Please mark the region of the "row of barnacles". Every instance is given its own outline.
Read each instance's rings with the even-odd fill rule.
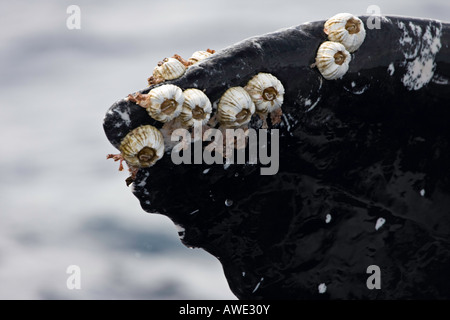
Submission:
[[[162,128],[158,129],[151,125],[144,125],[136,128],[127,134],[119,146],[120,154],[106,156],[120,162],[119,170],[123,170],[122,162],[126,161],[131,175],[126,181],[128,186],[133,182],[139,169],[152,166],[163,156],[165,151],[169,151],[173,146],[170,133],[179,128],[189,129],[195,139],[195,130],[200,129],[204,131],[210,128],[216,128],[222,131],[223,141],[213,141],[206,147],[220,152],[222,156],[227,157],[226,140],[228,139],[226,129],[239,129],[248,130],[248,125],[253,115],[258,115],[263,122],[263,127],[267,127],[267,118],[270,114],[272,124],[277,124],[281,122],[281,107],[283,103],[285,90],[281,82],[274,75],[267,73],[259,73],[250,79],[244,87],[232,87],[225,91],[218,101],[213,105],[204,91],[194,88],[184,90],[172,84],[163,84],[164,81],[175,79],[182,76],[186,70],[182,68],[180,64],[186,68],[211,55],[215,52],[209,49],[205,51],[198,51],[187,61],[176,55],[158,64],[149,80],[149,85],[162,84],[153,88],[146,94],[138,93],[129,95],[127,99],[146,109],[150,117],[163,124]],[[201,136],[201,140],[206,140],[210,138]],[[239,146],[235,145],[237,149],[246,145]]]
[[[341,78],[345,75],[348,70],[351,59],[351,53],[355,52],[361,46],[364,41],[366,33],[362,20],[355,16],[349,13],[340,13],[327,20],[324,25],[324,31],[327,35],[329,40],[322,43],[317,51],[316,60],[312,67],[317,67],[324,78],[328,80],[333,80]]]

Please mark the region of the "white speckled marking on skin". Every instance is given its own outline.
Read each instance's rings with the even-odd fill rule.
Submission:
[[[115,112],[120,115],[120,116],[124,122],[125,122],[127,126],[131,124],[131,121],[129,113],[125,111],[126,112],[123,112],[119,110],[117,108],[113,110],[115,111],[113,112]]]
[[[319,294],[322,294],[326,292],[327,288],[326,284],[325,283],[321,283],[320,285],[319,283],[318,290]]]
[[[365,86],[359,90],[351,90],[345,87],[345,86],[343,87],[346,91],[356,95],[360,95],[364,93],[370,86],[371,85],[367,85]],[[352,82],[351,85],[353,89],[356,85],[356,83]]]
[[[178,234],[182,233],[182,235],[179,235],[179,237],[182,241],[184,237],[185,228],[184,228],[179,225],[175,224],[176,229],[178,233]]]
[[[255,287],[253,291],[251,292],[254,293],[258,290],[258,289],[261,283],[264,279],[263,276]]]
[[[320,101],[321,99],[321,98],[320,96],[308,110],[305,111],[308,112],[314,109]]]
[[[262,46],[261,45],[258,41],[257,39],[254,39],[250,41],[252,42],[252,43],[254,47],[255,47],[260,50],[262,50]]]
[[[425,189],[421,189],[420,192],[420,194],[423,198],[425,195]]]
[[[446,78],[442,76],[438,75],[434,75],[433,79],[432,77],[432,82],[439,85],[447,85],[449,82],[450,81]]]
[[[390,76],[392,76],[394,74],[395,70],[394,64],[392,63],[390,63],[387,70]]]
[[[284,120],[287,127],[287,131],[290,132],[291,127],[289,123],[288,119],[284,113],[282,116]]]
[[[408,26],[399,21],[398,26],[403,32],[403,34],[399,41],[403,49],[404,58],[403,65],[406,66],[406,72],[402,79],[404,86],[409,90],[417,90],[428,84],[433,77],[436,66],[435,58],[441,47],[442,23],[435,24],[429,23],[424,32],[420,26],[414,25],[411,21]]]
[[[146,175],[137,186],[138,187],[142,187],[142,188],[146,186],[147,181],[146,181],[148,177],[148,176],[147,172]]]
[[[375,226],[375,230],[379,230],[385,223],[387,221],[383,218],[382,217],[378,218],[378,219]]]
[[[325,219],[325,223],[329,224],[327,223],[331,222],[332,217],[331,214],[327,214]]]
[[[367,85],[365,86],[360,90],[353,91],[353,94],[360,95],[364,93],[369,87],[371,85]]]
[[[132,193],[136,192],[135,191],[135,188],[138,187],[145,188],[147,181],[146,181],[149,176],[149,173],[146,172],[144,177],[139,184],[136,185],[134,182],[129,186]],[[146,189],[143,190],[145,190],[144,192],[145,194]]]
[[[304,105],[308,107],[309,106],[311,106],[312,102],[310,99],[306,99],[304,102]]]

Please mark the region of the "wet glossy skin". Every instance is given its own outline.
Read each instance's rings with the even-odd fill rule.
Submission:
[[[152,167],[138,171],[133,190],[145,211],[163,213],[185,229],[183,241],[188,246],[201,247],[220,259],[232,291],[240,298],[307,298],[450,298],[450,96],[450,85],[444,81],[450,78],[450,26],[427,20],[388,17],[379,30],[368,30],[364,43],[352,56],[349,71],[341,80],[324,81],[317,69],[309,67],[314,62],[316,50],[326,37],[322,30],[324,21],[303,25],[252,39],[220,51],[201,63],[189,68],[183,77],[167,82],[183,88],[203,88],[211,101],[216,101],[229,87],[245,85],[249,79],[259,72],[269,72],[281,81],[285,88],[282,123],[275,128],[280,129],[280,171],[274,176],[261,176],[259,166],[230,165],[226,170],[223,165],[174,165],[167,154]],[[424,45],[422,36],[412,36],[412,43],[399,43],[404,34],[400,21],[408,28],[411,23],[434,34],[442,27],[440,39],[442,45],[434,60],[436,64],[433,80],[417,90],[409,90],[403,80],[409,64],[416,57],[405,58],[405,52]],[[122,99],[115,104],[105,118],[104,128],[109,141],[116,146],[131,129],[143,124],[161,125],[149,117],[144,109]],[[369,290],[366,286],[368,265],[378,265],[382,272],[382,290]],[[385,224],[376,231],[375,226],[378,218],[385,218]],[[116,110],[130,114],[130,121],[124,121]],[[318,285],[326,283],[327,291],[319,295]],[[254,116],[250,126],[257,129],[260,124]],[[325,222],[327,214],[331,214],[331,221]],[[226,200],[232,200],[232,206],[225,205]],[[152,88],[147,88],[139,92],[146,93]]]

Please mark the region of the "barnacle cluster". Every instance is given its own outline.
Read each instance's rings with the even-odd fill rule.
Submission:
[[[339,13],[326,21],[324,25],[324,31],[327,35],[329,40],[321,44],[317,52],[315,65],[325,79],[332,80],[342,78],[347,71],[351,60],[351,53],[355,52],[361,46],[364,41],[366,33],[362,20],[355,16],[349,13]]]
[[[159,62],[148,79],[148,85],[154,87],[146,93],[138,93],[128,96],[128,100],[137,104],[146,109],[150,117],[159,122],[163,123],[160,129],[150,125],[144,125],[134,129],[123,138],[119,148],[121,153],[117,155],[108,155],[108,157],[121,162],[119,170],[123,169],[122,162],[126,161],[132,176],[127,180],[127,184],[131,183],[139,169],[154,165],[172,145],[170,141],[170,134],[179,127],[189,129],[193,136],[197,128],[217,128],[223,131],[224,142],[227,138],[226,129],[247,129],[248,124],[254,115],[258,115],[263,121],[262,127],[267,127],[267,119],[269,115],[273,125],[280,123],[282,114],[281,107],[283,103],[285,91],[283,85],[274,75],[261,72],[255,75],[243,86],[238,86],[227,88],[220,98],[212,104],[205,92],[195,88],[188,88],[184,90],[172,84],[164,84],[165,81],[173,80],[183,76],[189,67],[213,55],[216,51],[208,49],[204,51],[197,51],[187,60],[176,54]],[[324,78],[328,80],[340,79],[348,71],[352,53],[358,49],[364,41],[365,33],[364,24],[359,18],[347,13],[340,13],[325,21],[324,30],[328,37],[328,41],[323,42],[318,49],[315,64]],[[221,141],[215,141],[211,143],[217,144]]]
[[[224,133],[224,148],[227,137],[226,129],[230,128],[235,129],[239,128],[246,129],[253,115],[257,114],[263,119],[265,125],[267,116],[271,115],[273,124],[279,123],[285,90],[282,84],[274,75],[266,73],[258,73],[249,80],[245,86],[228,88],[213,105],[204,91],[194,88],[182,89],[172,84],[164,84],[163,81],[175,79],[183,75],[190,66],[212,55],[214,51],[209,49],[205,51],[197,51],[187,61],[176,55],[159,63],[148,83],[152,85],[161,84],[154,87],[145,94],[139,93],[129,95],[128,100],[137,104],[146,109],[150,117],[159,122],[163,123],[162,128],[158,129],[151,125],[143,125],[129,132],[121,141],[119,155],[107,155],[117,161],[126,161],[132,175],[126,180],[128,185],[132,183],[139,168],[145,168],[153,165],[171,148],[170,133],[179,127],[191,130],[204,127],[209,128],[217,128]],[[222,143],[219,141],[214,141],[209,145]],[[225,151],[221,155],[226,156]],[[121,164],[119,170],[123,169]]]
[[[200,61],[205,59],[215,53],[215,51],[210,49],[205,50],[207,51],[197,51],[193,53],[191,57],[187,60],[183,59],[180,55],[176,54],[170,58],[166,58],[159,62],[155,68],[154,68],[152,76],[148,78],[148,82],[149,86],[153,85],[158,84],[167,80],[171,80],[176,79],[182,76],[186,71],[188,67],[197,63]]]

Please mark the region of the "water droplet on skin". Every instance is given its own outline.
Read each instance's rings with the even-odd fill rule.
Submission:
[[[229,199],[226,199],[225,201],[225,205],[228,207],[230,207],[233,203],[233,201]]]

